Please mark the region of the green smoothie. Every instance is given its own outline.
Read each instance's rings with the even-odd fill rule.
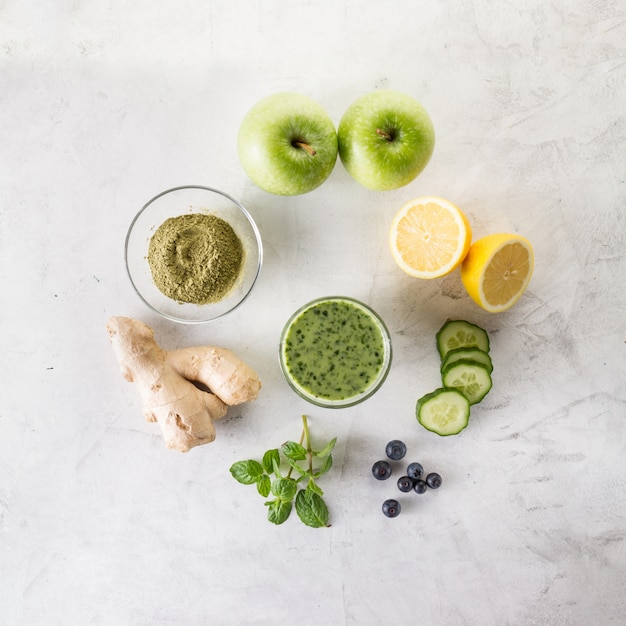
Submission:
[[[329,298],[313,302],[296,313],[283,332],[281,347],[281,362],[285,375],[294,388],[306,398],[314,402],[318,400],[321,404],[338,402],[342,403],[361,396],[383,379],[389,363],[389,349],[386,328],[372,311],[360,303],[348,298]]]

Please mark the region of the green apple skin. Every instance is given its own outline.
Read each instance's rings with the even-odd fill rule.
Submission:
[[[415,179],[426,166],[434,150],[435,134],[432,122],[427,112],[419,102],[409,95],[391,90],[381,90],[368,93],[352,103],[341,118],[338,129],[339,156],[345,168],[356,181],[370,189],[380,191],[396,189],[406,185]],[[387,138],[378,131],[388,133]]]
[[[288,196],[308,193],[319,186],[329,177],[336,163],[338,154],[338,143],[335,125],[321,105],[309,96],[291,92],[282,92],[265,97],[252,107],[241,123],[237,141],[239,158],[243,168],[254,183],[263,190],[274,194]],[[297,142],[307,145],[307,149],[297,146]]]

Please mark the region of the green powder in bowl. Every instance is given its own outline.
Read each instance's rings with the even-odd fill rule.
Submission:
[[[146,305],[167,319],[188,324],[205,323],[219,318],[235,310],[246,300],[254,288],[262,266],[263,250],[260,232],[249,212],[235,199],[222,191],[202,186],[185,186],[169,189],[159,194],[146,203],[132,221],[127,234],[125,248],[126,267],[133,287]]]
[[[202,304],[217,302],[223,299],[234,285],[241,271],[244,255],[242,243],[228,222],[215,215],[196,213],[169,218],[160,225],[151,239],[148,251],[148,261],[155,284],[161,292],[172,299],[187,303]]]

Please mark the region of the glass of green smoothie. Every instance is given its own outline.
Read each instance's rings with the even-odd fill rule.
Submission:
[[[290,317],[281,334],[279,352],[281,369],[287,381],[294,391],[306,400],[316,405],[329,408],[341,408],[355,405],[370,397],[380,388],[387,376],[391,364],[392,350],[388,329],[376,312],[361,302],[349,297],[334,296],[316,299],[301,307]]]

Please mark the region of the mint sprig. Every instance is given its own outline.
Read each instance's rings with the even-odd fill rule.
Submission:
[[[332,454],[337,438],[332,439],[320,450],[312,449],[308,426],[307,417],[302,415],[303,429],[299,442],[287,441],[281,447],[267,450],[263,455],[261,462],[254,460],[245,460],[234,463],[229,470],[233,478],[242,484],[255,485],[259,494],[265,498],[270,498],[264,503],[268,508],[268,521],[278,525],[284,523],[291,513],[294,503],[297,515],[305,525],[316,528],[328,526],[329,511],[323,497],[323,492],[316,480],[332,468]]]

